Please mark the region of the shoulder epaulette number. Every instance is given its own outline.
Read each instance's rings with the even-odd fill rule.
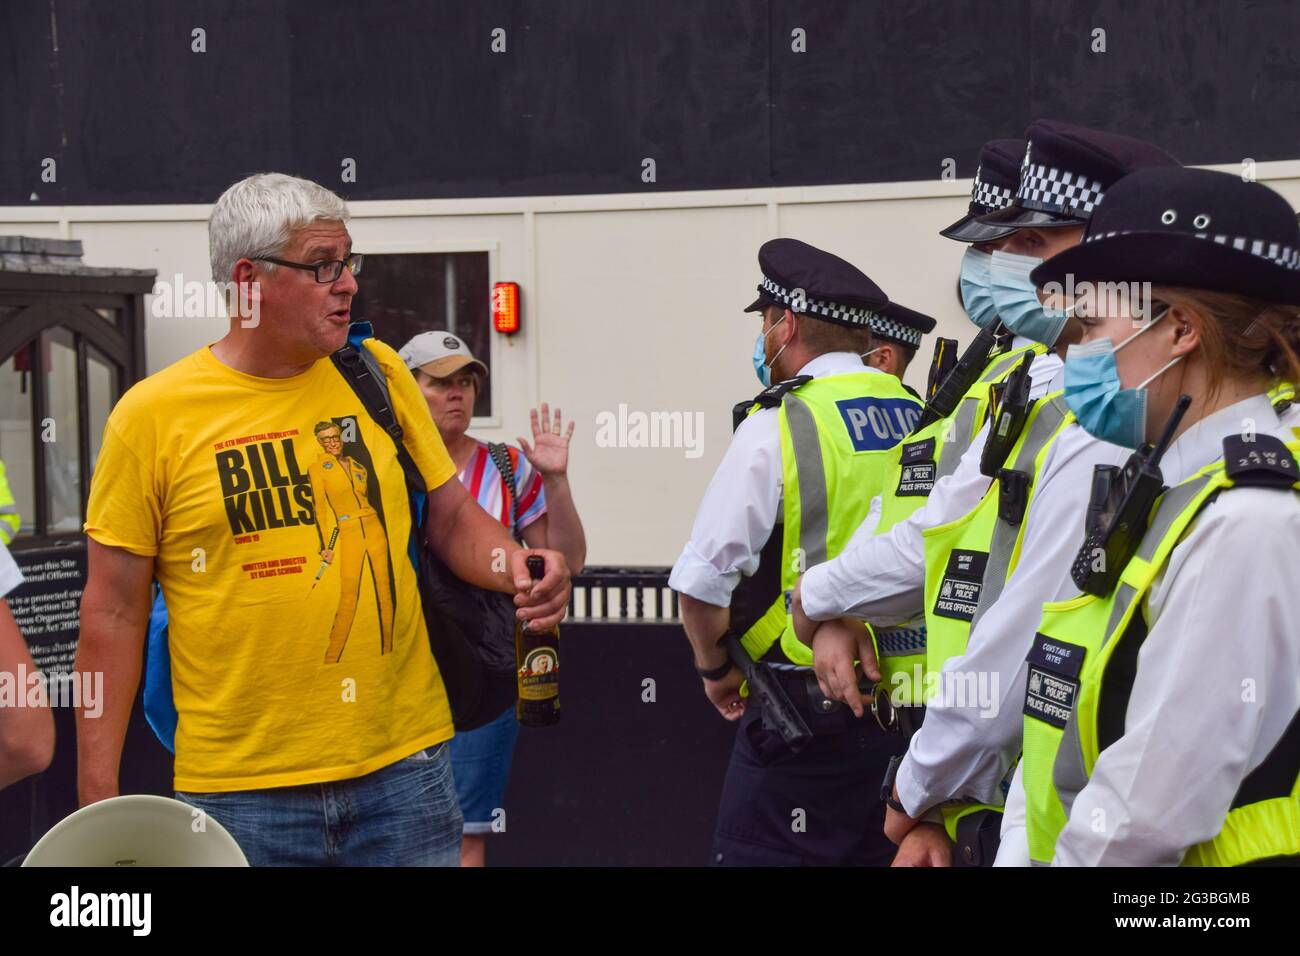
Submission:
[[[776,407],[780,405],[785,394],[811,381],[813,377],[809,375],[800,375],[793,378],[776,383],[761,392],[754,398],[753,403],[757,404],[762,407]]]
[[[1271,435],[1254,435],[1251,441],[1240,435],[1231,435],[1223,439],[1225,470],[1235,485],[1288,488],[1300,481],[1300,472],[1293,453],[1280,439]]]
[[[774,384],[761,392],[751,400],[739,403],[733,407],[733,432],[737,429],[755,406],[762,408],[779,407],[785,395],[789,392],[800,387],[813,379],[812,375],[800,375]]]

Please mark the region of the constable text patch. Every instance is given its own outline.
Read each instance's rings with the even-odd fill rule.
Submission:
[[[988,556],[988,552],[954,550],[950,556],[933,610],[934,615],[971,622],[978,605]]]
[[[917,496],[928,496],[933,488],[937,468],[934,455],[936,439],[930,438],[926,440],[903,444],[901,452],[901,467],[900,478],[895,493],[896,497]]]
[[[1079,685],[1078,678],[1086,651],[1084,647],[1072,644],[1038,633],[1028,656],[1028,674],[1024,714],[1041,720],[1063,730],[1073,709]]]
[[[836,402],[855,451],[877,451],[892,448],[911,433],[920,417],[922,409],[911,399],[886,399],[867,397],[860,397]]]

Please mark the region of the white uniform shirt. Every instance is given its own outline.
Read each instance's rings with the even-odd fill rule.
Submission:
[[[1226,492],[1204,508],[1154,583],[1144,605],[1151,629],[1138,654],[1138,667],[1126,714],[1124,735],[1102,753],[1058,840],[1053,865],[1177,865],[1188,848],[1218,834],[1242,779],[1263,761],[1300,707],[1300,633],[1293,606],[1297,559],[1300,555],[1300,500],[1294,492],[1240,487]],[[1178,438],[1160,465],[1170,486],[1222,456],[1222,439],[1253,421],[1256,431],[1294,441],[1300,409],[1290,408],[1279,418],[1262,394],[1210,415]],[[1018,771],[1008,797],[999,865],[1026,863],[1023,784]]]
[[[879,626],[902,626],[914,620],[923,603],[924,579],[924,556],[923,531],[959,518],[974,508],[988,489],[991,480],[980,472],[980,462],[988,427],[986,422],[962,457],[955,471],[936,482],[924,506],[883,534],[871,537],[879,518],[879,507],[874,502],[872,511],[847,548],[834,559],[807,570],[801,581],[801,598],[805,613],[814,620],[826,620],[847,615],[867,620]],[[1053,352],[1035,356],[1030,368],[1032,399],[1062,388],[1063,361]],[[1032,344],[1030,339],[1015,337],[1013,349]]]
[[[674,590],[715,606],[730,607],[731,596],[742,576],[751,576],[758,568],[760,552],[778,521],[782,503],[783,476],[779,431],[779,409],[763,408],[749,416],[737,430],[700,503],[690,538],[673,568],[668,584]],[[814,358],[796,373],[816,378],[866,372],[885,374],[865,364],[859,355],[851,352],[830,352]]]
[[[1095,439],[1076,424],[1067,425],[1047,449],[1024,521],[1024,537],[1016,569],[970,633],[965,654],[945,661],[937,694],[929,701],[924,722],[913,738],[895,779],[900,801],[913,816],[949,799],[966,798],[996,805],[1004,801],[1002,782],[1020,750],[1026,659],[1044,603],[1078,594],[1068,572],[1084,538],[1084,524],[1094,468],[1099,464],[1123,465],[1132,451]]]

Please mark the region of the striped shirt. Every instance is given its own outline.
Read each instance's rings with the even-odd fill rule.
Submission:
[[[458,478],[482,508],[509,529],[510,525],[510,499],[506,492],[504,479],[491,456],[486,443],[476,440],[477,449]],[[541,477],[516,446],[506,446],[514,471],[514,487],[518,489],[517,510],[519,529],[524,529],[546,513],[546,501]]]

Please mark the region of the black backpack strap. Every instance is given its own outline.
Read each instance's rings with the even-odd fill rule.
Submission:
[[[332,362],[359,398],[369,414],[392,439],[409,486],[417,492],[427,492],[423,476],[404,445],[403,432],[391,405],[389,392],[383,370],[367,348],[349,343],[330,355]]]
[[[518,492],[513,464],[509,455],[508,446],[503,443],[488,442],[487,445],[489,454],[502,476],[508,490],[510,502],[511,530],[513,536],[518,542],[521,538],[518,522],[517,502]]]
[[[753,407],[766,408],[779,407],[785,395],[812,380],[813,376],[809,375],[800,375],[790,379],[784,380],[765,389],[751,400],[739,403],[733,407],[733,433],[744,422]]]

